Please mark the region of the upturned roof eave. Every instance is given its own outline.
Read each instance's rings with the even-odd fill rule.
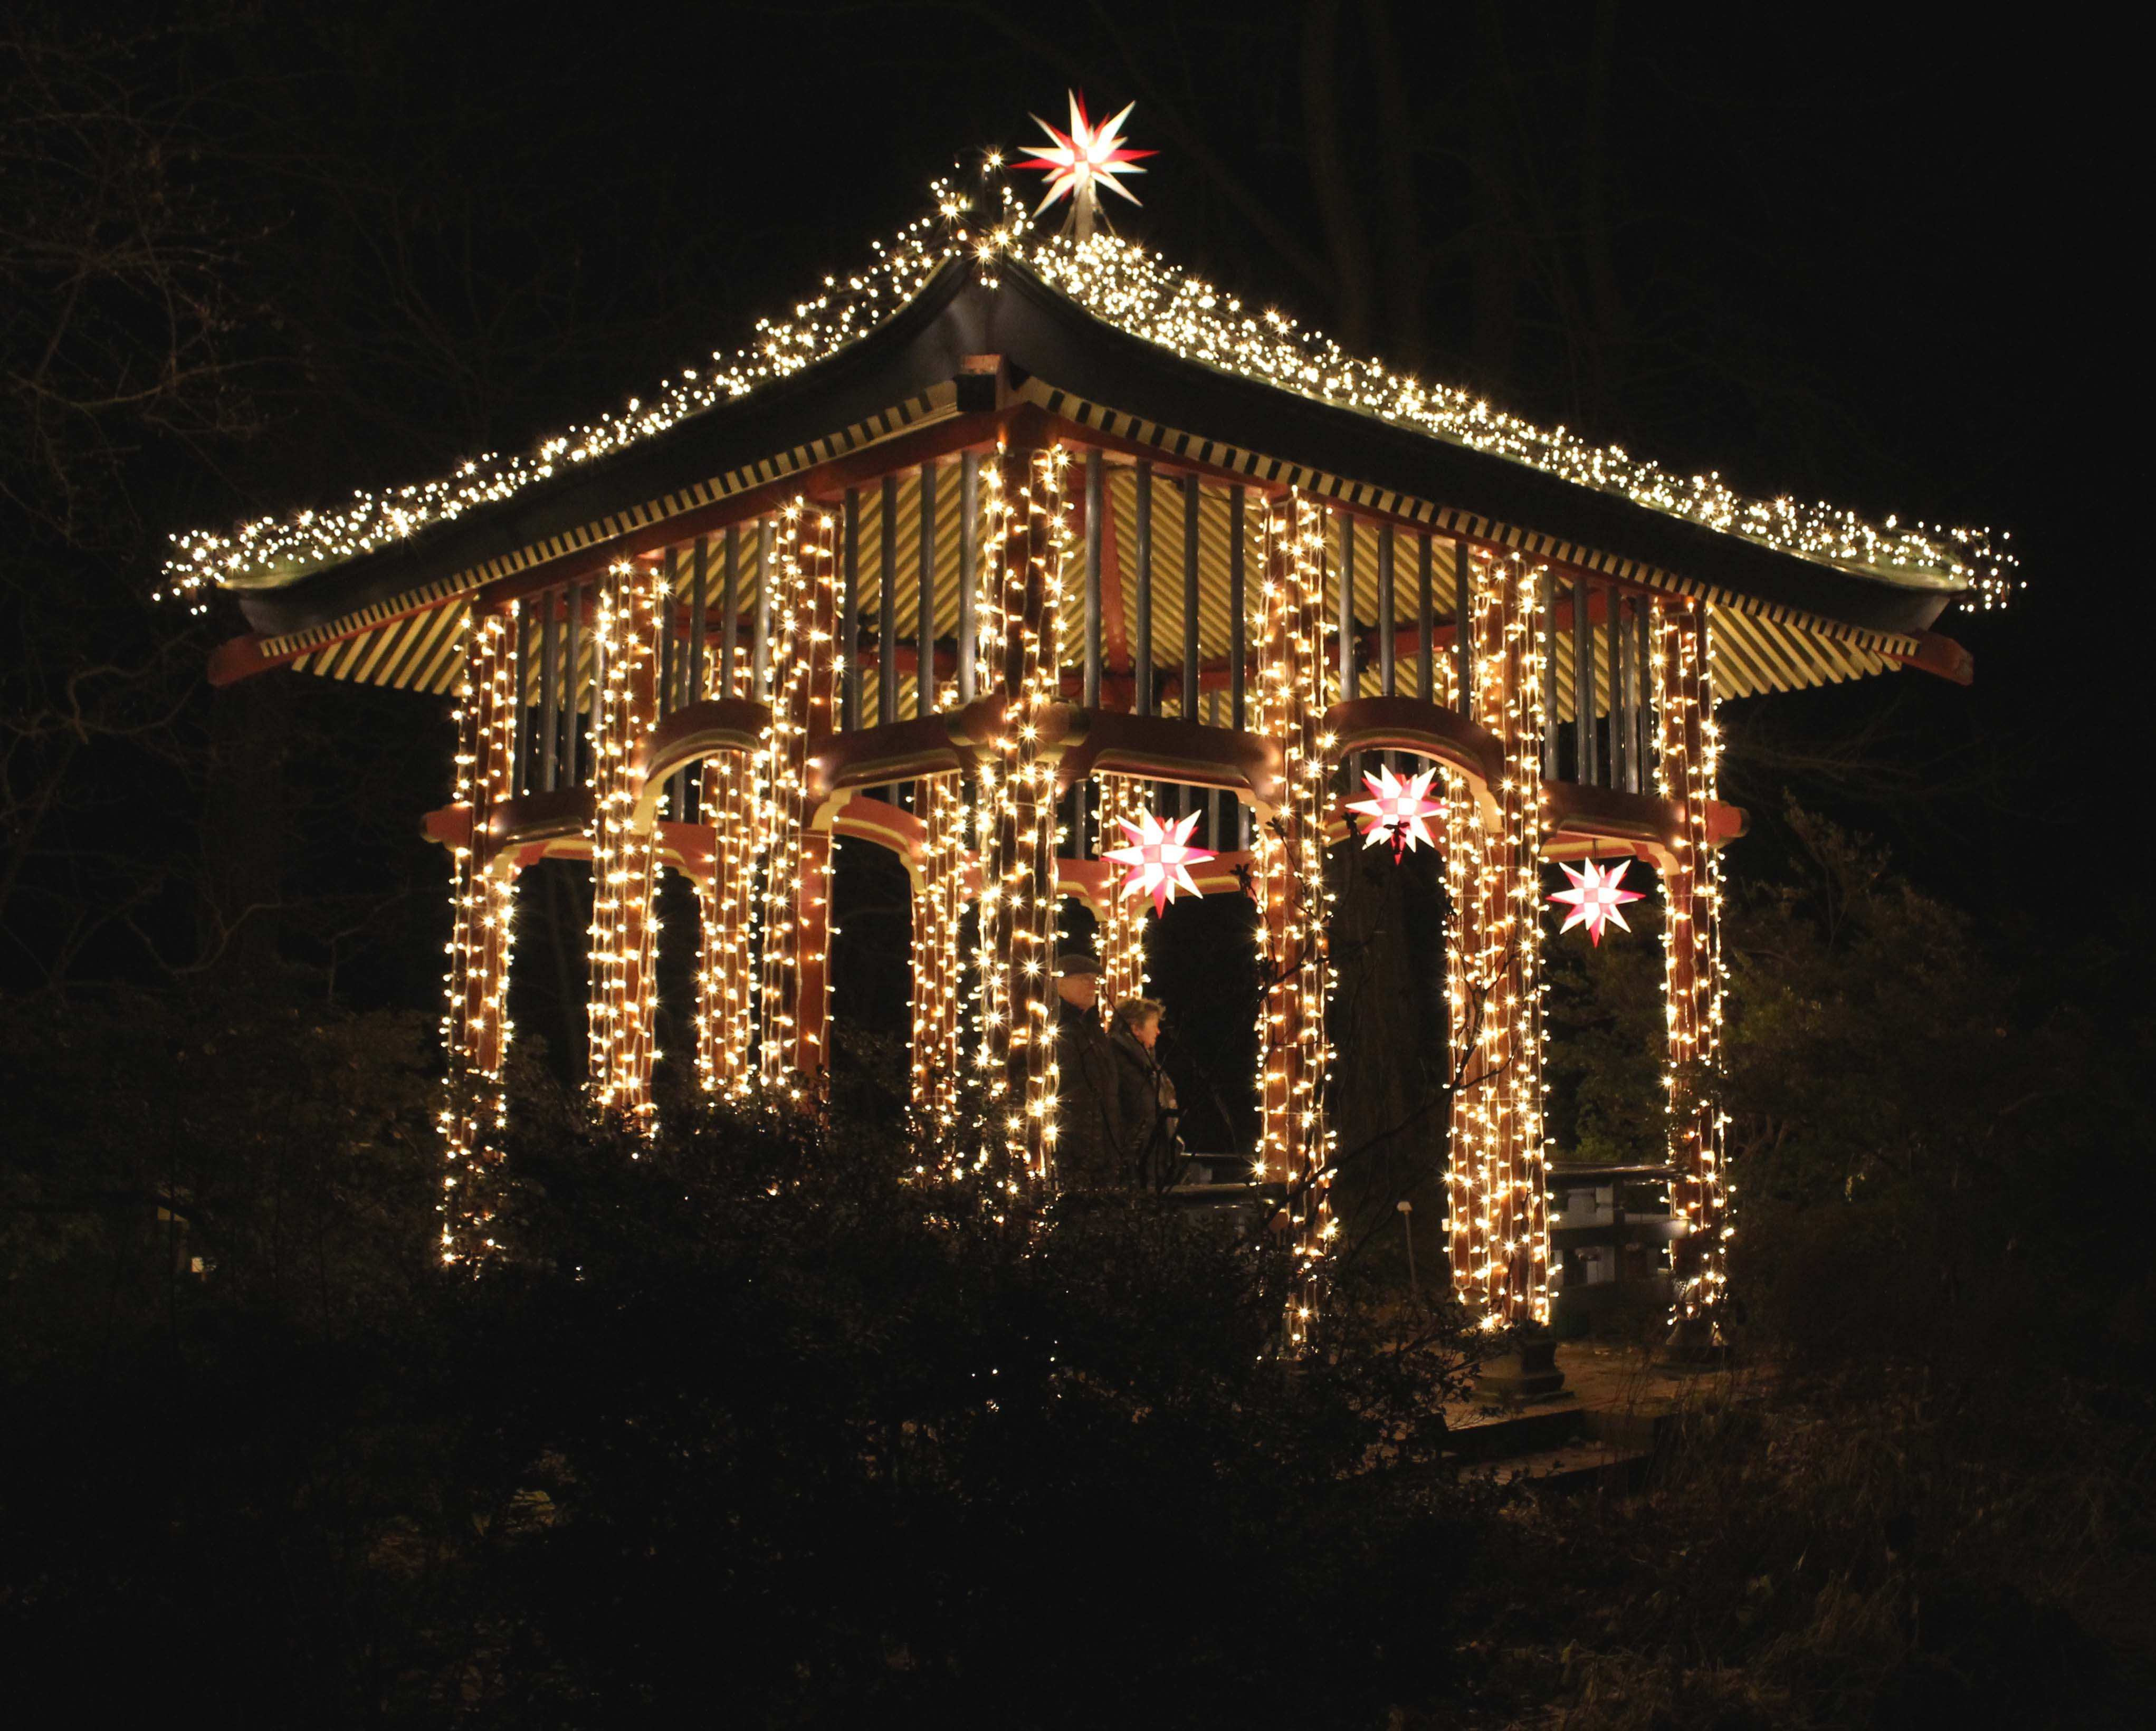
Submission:
[[[393,546],[238,598],[252,629],[265,637],[306,629],[378,604],[829,434],[950,381],[969,355],[1000,354],[1014,369],[1087,400],[1278,461],[1415,499],[1457,506],[1483,518],[1669,572],[1715,589],[1871,630],[1912,634],[1929,628],[1958,590],[1859,574],[1661,511],[1517,462],[1182,357],[1107,323],[1013,261],[999,261],[995,287],[978,280],[968,260],[952,259],[895,316],[836,354],[683,420],[673,428]]]

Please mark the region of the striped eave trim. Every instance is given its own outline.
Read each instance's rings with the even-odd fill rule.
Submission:
[[[1171,460],[1177,459],[1248,475],[1260,484],[1296,487],[1327,499],[1414,521],[1437,532],[1510,548],[1527,556],[1596,573],[1661,592],[1707,600],[1717,608],[1799,631],[1806,636],[1846,644],[1872,671],[1887,657],[1915,655],[1919,645],[1914,637],[1852,626],[1789,607],[1729,593],[1655,566],[1564,541],[1536,531],[1377,487],[1185,432],[1101,405],[1036,378],[1027,381],[1019,393],[1056,417],[1132,443],[1151,445]]]
[[[899,434],[949,417],[956,412],[956,385],[947,382],[829,435],[509,552],[413,590],[306,629],[264,640],[259,651],[268,660],[300,655],[294,665],[346,678],[365,676],[339,670],[315,653],[378,628],[469,595],[496,581],[593,548],[760,487],[771,485]]]

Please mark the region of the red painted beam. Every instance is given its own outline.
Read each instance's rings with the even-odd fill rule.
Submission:
[[[1905,656],[1887,652],[1885,658],[1965,686],[1973,684],[1974,668],[1973,654],[1958,642],[1938,633],[1926,631],[1916,634],[1919,647],[1915,655]]]

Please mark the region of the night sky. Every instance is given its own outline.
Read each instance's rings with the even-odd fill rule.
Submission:
[[[1098,111],[1136,99],[1132,141],[1159,151],[1120,226],[1229,289],[1517,410],[1685,467],[1715,468],[1744,492],[1825,499],[1867,513],[2010,528],[2029,587],[2002,615],[1949,612],[1938,625],[1975,653],[1973,691],[1912,674],[1731,709],[1727,792],[1760,819],[1753,858],[1768,864],[1784,788],[1886,840],[1919,881],[1988,918],[2089,936],[2084,897],[2052,895],[2031,853],[2086,882],[2106,870],[2118,822],[2094,818],[2132,730],[2143,615],[2121,474],[2130,447],[2086,406],[2131,367],[2088,262],[2112,249],[2100,116],[2074,46],[1962,23],[1953,38],[1888,13],[1845,23],[1626,8],[1386,8],[1350,4],[1054,8],[858,3],[668,10],[387,6],[354,18],[215,13],[162,56],[232,209],[254,432],[243,439],[148,442],[135,480],[142,535],[121,557],[130,583],[153,582],[157,537],[434,474],[474,450],[519,447],[721,350],[927,208],[927,181],[991,145],[1020,146],[1077,85]],[[435,939],[427,855],[408,847],[408,814],[444,797],[441,726],[431,706],[379,692],[256,698],[371,748],[363,792],[395,839],[379,846],[311,824],[290,869],[346,897],[394,881],[405,905],[355,946],[355,988],[385,1003],[430,994]],[[1510,260],[1498,300],[1478,260]]]

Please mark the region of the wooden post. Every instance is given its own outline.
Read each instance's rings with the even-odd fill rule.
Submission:
[[[565,743],[563,784],[572,788],[583,785],[588,750],[584,739],[584,724],[578,720],[583,711],[583,625],[588,590],[583,583],[570,584],[567,595],[563,706],[567,737]]]
[[[1541,754],[1543,716],[1537,611],[1542,585],[1513,558],[1498,560],[1471,554],[1462,573],[1472,586],[1468,621],[1481,684],[1475,701],[1502,747],[1503,774],[1491,790],[1497,809],[1487,814],[1472,799],[1448,800],[1445,883],[1455,922],[1447,990],[1452,1094],[1448,1185],[1450,1253],[1455,1294],[1465,1303],[1501,1322],[1548,1321],[1549,1299],[1546,1175],[1542,1120],[1542,1030],[1539,1008],[1541,799],[1534,768]]]
[[[1455,689],[1458,697],[1458,710],[1463,718],[1473,719],[1476,714],[1474,633],[1471,628],[1472,602],[1470,550],[1464,542],[1452,542],[1455,572]]]
[[[992,774],[983,778],[992,819],[982,864],[981,906],[985,1073],[991,1122],[998,1127],[1008,1178],[1041,1183],[1054,1176],[1055,1078],[1051,968],[1056,897],[1055,764],[1037,734],[1036,722],[1060,697],[1055,636],[1060,614],[1064,452],[1012,444],[1001,453],[989,505],[998,675],[1004,707]]]
[[[962,1073],[960,927],[968,899],[965,883],[968,819],[963,779],[955,774],[922,779],[916,783],[916,808],[926,830],[922,855],[913,883],[911,907],[911,1100],[916,1132],[941,1145],[939,1151],[955,1157],[957,1151],[947,1146],[957,1129]]]
[[[1684,1231],[1672,1248],[1676,1322],[1712,1345],[1726,1288],[1727,1195],[1722,1170],[1722,1119],[1708,1086],[1718,1056],[1722,1019],[1719,864],[1707,826],[1708,809],[1717,793],[1718,747],[1714,728],[1711,642],[1706,604],[1697,599],[1656,598],[1656,711],[1660,727],[1656,769],[1659,795],[1679,805],[1681,826],[1664,875],[1666,999],[1670,1039],[1666,1075],[1670,1106],[1672,1219]]]
[[[1329,986],[1324,819],[1327,791],[1320,737],[1324,706],[1324,615],[1327,524],[1323,506],[1296,490],[1270,506],[1267,521],[1267,605],[1259,645],[1260,732],[1281,746],[1283,763],[1270,822],[1258,826],[1253,881],[1261,923],[1263,998],[1259,1029],[1261,1122],[1257,1155],[1258,1177],[1286,1179],[1294,1246],[1302,1278],[1286,1317],[1288,1343],[1301,1345],[1315,1307],[1319,1261],[1331,1239],[1328,1194],[1332,1151],[1324,1097],[1330,1055],[1325,1030]]]
[[[649,1129],[654,1116],[650,1091],[655,992],[654,899],[657,867],[653,835],[636,823],[641,747],[660,709],[660,653],[672,589],[663,568],[624,561],[610,571],[600,593],[599,643],[606,649],[603,680],[595,696],[593,814],[591,830],[593,912],[590,928],[588,1093],[593,1109],[603,1115],[619,1114],[637,1129]]]
[[[1240,733],[1247,728],[1246,644],[1249,634],[1246,593],[1247,491],[1239,483],[1229,489],[1229,696],[1231,728]],[[1245,806],[1239,799],[1235,808],[1234,847],[1247,846]]]
[[[860,727],[864,684],[861,645],[861,600],[860,552],[859,489],[847,488],[842,499],[843,569],[844,590],[838,613],[838,655],[842,658],[840,676],[842,701],[837,725],[841,731],[851,732]]]
[[[495,1251],[496,1169],[502,1158],[497,1139],[506,1116],[501,1076],[511,1031],[506,1013],[514,890],[509,861],[497,857],[489,839],[494,808],[511,793],[514,751],[514,622],[501,612],[472,614],[466,619],[464,679],[459,693],[456,798],[466,830],[452,850],[452,927],[443,1034],[448,1071],[445,1103],[439,1120],[446,1162],[439,1255],[445,1264],[474,1263]]]
[[[829,834],[815,827],[818,804],[810,789],[809,762],[813,751],[832,734],[840,704],[834,643],[837,621],[836,526],[829,515],[796,501],[785,513],[775,548],[772,645],[771,834],[767,845],[757,1066],[765,1087],[807,1106],[820,1102],[827,1071]]]

